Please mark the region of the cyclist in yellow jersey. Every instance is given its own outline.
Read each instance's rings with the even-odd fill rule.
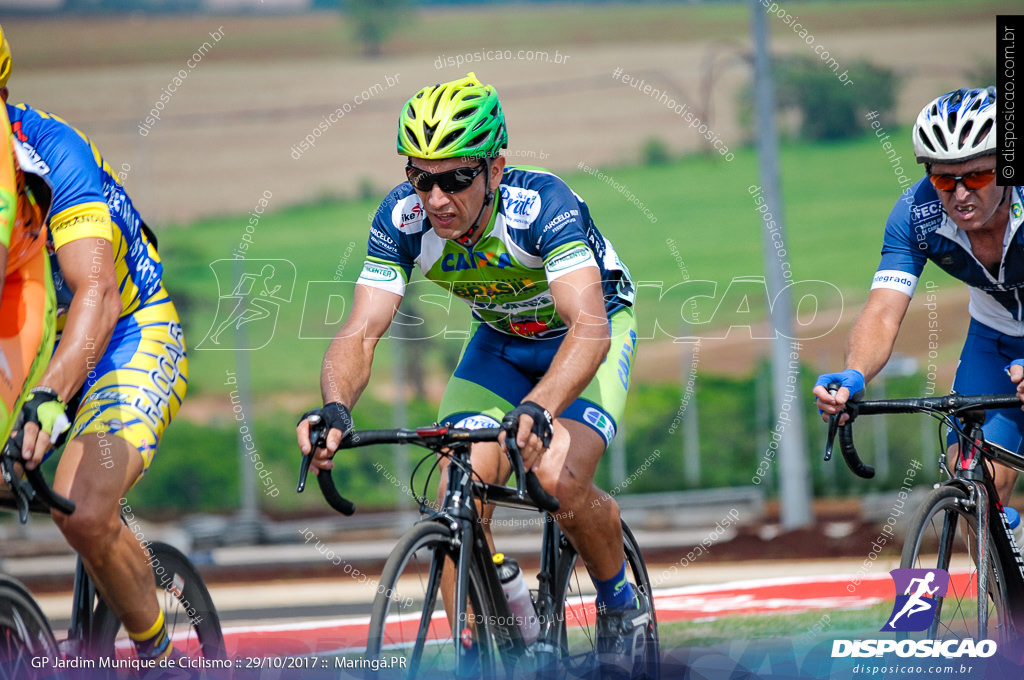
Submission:
[[[134,640],[140,658],[162,659],[174,653],[153,588],[152,572],[138,538],[121,522],[119,501],[151,464],[160,437],[180,405],[187,387],[187,364],[183,334],[175,308],[162,284],[162,266],[152,237],[117,177],[88,138],[58,117],[22,104],[8,104],[9,65],[0,81],[0,90],[10,122],[19,165],[44,179],[53,196],[48,221],[59,336],[50,363],[38,384],[47,388],[45,408],[78,403],[66,446],[54,477],[54,490],[76,502],[76,512],[68,517],[54,510],[54,519],[71,546],[78,552],[92,581]],[[47,437],[35,437],[26,426],[23,450],[27,468],[40,464],[51,447]],[[10,65],[10,50],[4,37],[2,58]]]

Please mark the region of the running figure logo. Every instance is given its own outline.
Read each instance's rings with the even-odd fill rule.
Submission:
[[[221,259],[210,263],[218,283],[219,296],[217,314],[205,339],[198,345],[197,349],[253,350],[262,348],[270,342],[275,331],[281,304],[291,302],[296,276],[296,269],[291,261],[282,259],[260,260]]]
[[[905,632],[926,630],[933,621],[937,604],[936,598],[945,596],[948,587],[949,575],[947,571],[940,569],[895,569],[890,572],[895,585],[897,594],[892,613],[887,622],[880,630],[884,632],[901,631]]]

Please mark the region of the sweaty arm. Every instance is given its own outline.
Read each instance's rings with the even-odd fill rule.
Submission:
[[[523,400],[538,403],[556,416],[577,398],[591,381],[610,348],[610,333],[598,267],[589,266],[574,270],[550,282],[550,289],[555,308],[560,318],[566,323],[568,330],[545,375]]]
[[[908,308],[911,298],[903,292],[887,288],[876,288],[870,291],[868,300],[853,326],[847,343],[845,367],[859,371],[867,383],[880,372],[891,356],[901,324]],[[822,386],[816,386],[813,393],[817,398],[817,405],[826,415],[840,411],[851,395],[845,387],[840,388],[834,397]]]
[[[60,341],[40,384],[54,389],[65,404],[79,390],[105,351],[122,310],[122,306],[115,270],[113,247],[109,240],[99,237],[87,237],[68,242],[57,249],[57,259],[66,283],[73,295]]]
[[[375,348],[380,338],[386,333],[402,300],[402,296],[392,292],[364,285],[356,284],[352,309],[348,318],[331,343],[324,358],[321,379],[321,390],[324,404],[339,402],[347,408],[352,408],[368,384]],[[326,449],[319,450],[313,461],[313,466],[328,469],[334,465],[330,461],[341,440],[341,433],[333,428],[328,434]],[[304,418],[297,427],[297,434],[300,450],[307,454],[311,447],[309,439],[309,424]]]

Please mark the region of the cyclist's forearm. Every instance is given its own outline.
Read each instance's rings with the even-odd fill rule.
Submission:
[[[120,298],[116,289],[104,290],[94,296],[76,293],[69,308],[65,325],[53,356],[39,384],[54,389],[65,403],[82,387],[90,372],[95,370],[99,360],[103,355],[111,338],[122,308]]]
[[[532,401],[546,408],[554,416],[558,415],[581,394],[593,378],[610,349],[610,340],[607,333],[588,334],[574,333],[571,329],[557,352],[547,373],[527,395],[523,401]],[[602,327],[607,330],[607,322]]]
[[[328,350],[323,363],[321,378],[321,390],[324,403],[339,402],[351,409],[359,398],[369,381],[376,342],[351,336],[335,338]]]
[[[870,382],[884,367],[892,354],[899,327],[883,319],[871,319],[864,322],[858,321],[851,332],[847,346],[845,367],[858,370],[864,377],[865,382]]]

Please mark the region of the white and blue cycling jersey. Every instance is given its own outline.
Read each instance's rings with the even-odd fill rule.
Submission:
[[[367,256],[358,283],[403,295],[414,265],[427,277],[469,304],[477,320],[502,333],[525,338],[546,338],[563,334],[567,325],[557,314],[550,292],[549,282],[582,267],[595,266],[599,269],[606,311],[610,317],[615,311],[632,305],[634,292],[629,274],[609,241],[596,228],[586,203],[558,177],[544,170],[507,167],[496,195],[497,208],[479,241],[470,248],[435,235],[421,201],[408,181],[396,187],[381,204],[371,225]]]
[[[948,273],[968,285],[970,294],[969,313],[974,320],[1000,333],[1015,337],[1024,337],[1024,232],[1020,228],[1024,218],[1024,194],[1021,187],[1013,187],[1010,193],[1010,218],[1005,237],[998,275],[994,275],[974,257],[967,235],[957,228],[953,220],[943,209],[936,191],[927,178],[922,178],[896,204],[887,221],[880,263],[871,287],[893,289],[912,296],[925,263],[930,259]]]

